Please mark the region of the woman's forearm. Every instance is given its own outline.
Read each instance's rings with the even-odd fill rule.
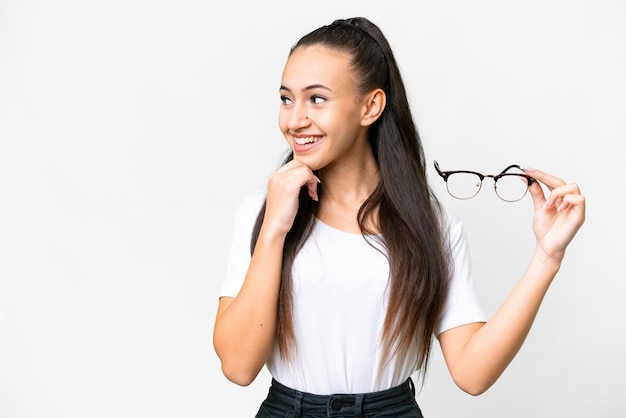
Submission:
[[[448,344],[446,360],[455,381],[461,388],[469,393],[476,395],[484,392],[497,380],[518,352],[528,334],[543,299],[560,266],[560,260],[555,260],[545,256],[541,251],[536,251],[530,264],[521,278],[502,305],[484,325],[467,329],[474,330],[464,339],[458,337],[455,344]],[[445,341],[441,347],[445,350]],[[447,338],[443,334],[441,338]]]

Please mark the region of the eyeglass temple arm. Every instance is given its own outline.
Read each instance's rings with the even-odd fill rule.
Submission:
[[[445,179],[446,179],[447,175],[447,173],[443,172],[440,168],[438,163],[435,159],[434,164],[434,166],[438,174]]]

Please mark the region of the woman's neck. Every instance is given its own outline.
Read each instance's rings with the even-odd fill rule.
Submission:
[[[360,232],[357,217],[360,208],[379,183],[379,171],[376,162],[373,158],[364,160],[362,164],[328,167],[320,171],[321,187],[323,191],[320,197],[318,217],[325,223],[339,230],[356,233]],[[367,226],[374,229],[372,220],[368,220]]]

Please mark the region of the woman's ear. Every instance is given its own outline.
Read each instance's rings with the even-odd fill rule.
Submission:
[[[364,111],[361,120],[361,126],[369,126],[373,124],[380,116],[384,110],[386,105],[386,96],[385,92],[381,89],[376,89],[367,95],[366,100],[364,106]]]

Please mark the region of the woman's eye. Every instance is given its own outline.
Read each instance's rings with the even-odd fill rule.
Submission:
[[[323,103],[326,99],[324,97],[317,95],[313,95],[311,98],[311,102],[314,104],[319,104]]]
[[[286,96],[282,95],[280,97],[281,102],[285,105],[288,105],[292,103],[291,99]]]

